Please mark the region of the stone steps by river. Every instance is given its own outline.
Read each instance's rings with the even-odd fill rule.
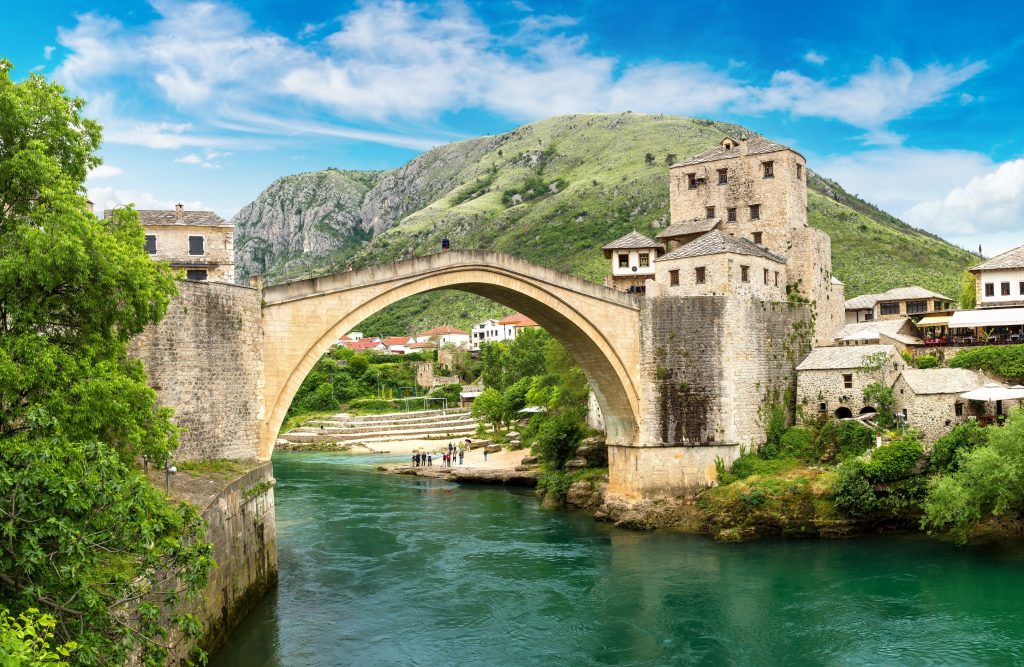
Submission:
[[[473,435],[477,429],[477,422],[464,408],[445,411],[424,411],[378,415],[354,416],[338,414],[329,419],[313,420],[282,435],[277,442],[279,446],[287,448],[291,445],[301,445],[314,443],[363,444],[413,440],[446,439]]]

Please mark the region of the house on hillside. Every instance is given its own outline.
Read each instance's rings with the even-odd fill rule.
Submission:
[[[387,348],[381,340],[377,338],[362,338],[359,340],[353,341],[345,346],[356,352],[383,354],[387,352]]]
[[[867,386],[876,382],[891,387],[899,373],[907,368],[907,363],[893,345],[864,345],[858,346],[815,347],[797,367],[797,402],[808,418],[816,414],[827,414],[839,418],[847,418],[876,411],[876,407],[864,402],[863,391]],[[871,370],[866,367],[875,361]]]
[[[382,339],[382,342],[385,347],[388,354],[402,355],[409,351],[409,346],[416,342],[414,338],[407,336],[390,336]]]
[[[440,347],[446,345],[450,344],[463,349],[468,349],[470,345],[470,335],[468,332],[448,326],[442,326],[433,328],[417,334],[415,338],[417,343],[427,342],[431,342]]]
[[[480,350],[482,343],[499,342],[514,338],[515,330],[513,326],[509,325],[501,325],[497,319],[490,319],[473,326],[470,332],[470,350],[475,352]]]
[[[953,309],[953,302],[949,297],[917,286],[897,288],[882,293],[861,295],[845,301],[846,324],[892,319],[902,319],[907,317],[920,318],[944,314],[949,315]]]
[[[976,283],[976,309],[955,312],[949,323],[951,334],[951,344],[964,345],[983,343],[1024,343],[1024,245],[985,261],[969,269],[974,274]]]
[[[139,220],[145,231],[145,250],[154,260],[168,262],[174,269],[184,271],[186,280],[234,283],[234,257],[233,238],[234,226],[211,211],[188,211],[179,202],[173,211],[159,210],[137,210]],[[113,210],[104,210],[104,220],[113,216]]]
[[[606,286],[626,292],[635,293],[644,293],[646,280],[655,276],[654,261],[665,252],[663,245],[634,230],[628,234],[603,246],[604,255],[611,261],[611,273],[605,281]]]
[[[957,424],[972,416],[979,417],[986,413],[986,404],[962,399],[960,394],[980,388],[990,381],[981,373],[973,370],[953,368],[909,369],[903,370],[895,381],[893,388],[896,412],[901,414],[907,426],[920,431],[924,442],[931,444],[948,432]]]

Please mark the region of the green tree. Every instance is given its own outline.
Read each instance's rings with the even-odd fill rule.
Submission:
[[[471,409],[471,413],[474,417],[489,422],[495,432],[501,426],[505,412],[505,406],[500,392],[492,387],[488,387],[478,396],[474,399]]]
[[[128,358],[127,341],[163,316],[175,288],[169,267],[151,261],[144,249],[144,232],[132,208],[118,210],[111,220],[100,220],[87,212],[83,185],[87,170],[99,164],[100,126],[81,115],[84,101],[65,96],[62,88],[33,74],[18,84],[10,78],[10,62],[0,61],[0,512],[0,604],[18,613],[33,608],[44,609],[58,621],[53,629],[58,643],[78,642],[75,659],[80,664],[119,664],[131,653],[143,661],[160,662],[165,652],[162,613],[188,633],[199,631],[193,618],[173,614],[174,602],[204,587],[213,549],[205,540],[205,527],[195,507],[170,501],[132,466],[140,453],[159,463],[165,461],[178,442],[168,409],[158,408],[141,364]]]
[[[56,619],[48,614],[41,614],[38,609],[30,608],[16,617],[11,615],[7,609],[0,608],[0,665],[7,667],[63,667],[69,664],[66,660],[78,646],[73,642],[64,645],[50,646],[54,636],[53,630],[56,625]]]
[[[961,289],[959,299],[959,304],[961,309],[973,309],[976,307],[977,293],[976,279],[975,275],[968,271],[964,271],[961,275]]]
[[[894,424],[893,411],[895,403],[895,398],[892,389],[877,382],[866,386],[863,391],[863,398],[866,403],[874,406],[876,410],[876,418],[879,429],[886,430],[892,428]]]

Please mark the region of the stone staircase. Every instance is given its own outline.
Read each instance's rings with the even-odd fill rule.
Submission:
[[[365,445],[407,440],[446,440],[470,437],[476,433],[477,422],[466,409],[455,408],[446,410],[434,410],[359,416],[339,414],[328,419],[310,420],[301,426],[281,435],[276,446],[286,449],[316,443],[332,443],[337,446],[360,444]]]

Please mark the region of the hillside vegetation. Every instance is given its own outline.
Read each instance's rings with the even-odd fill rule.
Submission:
[[[485,248],[510,254],[599,282],[609,269],[600,249],[604,243],[635,229],[652,237],[668,223],[668,164],[712,147],[725,135],[753,134],[744,128],[708,120],[628,113],[579,115],[550,118],[495,137],[485,137],[439,147],[393,171],[356,177],[359,172],[337,172],[340,176],[324,179],[324,171],[281,178],[235,218],[239,229],[236,244],[240,274],[263,272],[272,283],[304,275],[343,270],[349,262],[359,267],[438,251],[445,235],[455,248]],[[975,259],[971,254],[904,223],[844,191],[840,185],[813,174],[809,182],[809,221],[833,237],[834,273],[847,284],[847,297],[913,283],[955,296],[961,270]],[[438,293],[405,300],[367,321],[362,328],[368,333],[400,333],[436,323],[465,327],[503,310],[478,297],[454,293]],[[330,229],[310,243],[308,229]]]

